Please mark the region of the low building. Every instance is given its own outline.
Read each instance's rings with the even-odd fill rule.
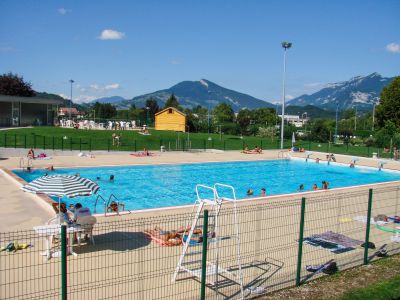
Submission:
[[[155,114],[155,129],[158,130],[181,131],[184,132],[186,131],[186,115],[175,108],[171,107],[169,107]]]
[[[39,98],[35,97],[20,97],[16,96],[0,95],[0,127],[12,127],[36,125],[53,125],[54,123],[55,113],[57,112],[58,106],[63,104],[64,100]]]
[[[64,118],[68,118],[71,117],[72,119],[76,118],[80,118],[85,114],[79,111],[74,107],[68,108],[70,107],[60,107],[58,111],[58,117]]]
[[[306,118],[301,118],[300,116],[296,115],[286,115],[285,113],[284,118],[284,120],[288,123],[293,124],[294,126],[299,128],[304,126],[308,121],[310,119]],[[282,118],[282,115],[277,115],[281,118]]]

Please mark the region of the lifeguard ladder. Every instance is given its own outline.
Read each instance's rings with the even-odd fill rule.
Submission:
[[[172,278],[172,283],[175,282],[179,273],[184,272],[188,273],[193,276],[201,279],[202,267],[201,269],[202,258],[202,250],[197,247],[201,247],[201,242],[197,245],[191,245],[191,240],[194,230],[202,227],[198,225],[200,219],[202,219],[202,212],[206,204],[211,206],[209,218],[209,232],[203,234],[209,234],[208,244],[211,248],[208,253],[211,260],[207,260],[206,265],[206,283],[214,287],[218,297],[218,278],[219,274],[223,274],[225,278],[227,278],[240,286],[240,298],[244,300],[243,279],[243,275],[241,263],[240,248],[240,238],[239,227],[236,203],[236,195],[233,186],[217,183],[212,187],[198,184],[196,190],[197,199],[194,204],[192,212],[193,220],[189,232],[183,232],[187,237],[184,242],[182,252],[175,271]],[[237,268],[233,270],[219,265],[219,243],[229,239],[235,239]],[[233,202],[233,219],[234,225],[232,236],[220,236],[218,219],[221,207],[224,202]],[[202,198],[199,189],[211,191],[213,195],[213,199]],[[218,191],[222,189],[230,190],[232,194],[232,198],[221,197]]]

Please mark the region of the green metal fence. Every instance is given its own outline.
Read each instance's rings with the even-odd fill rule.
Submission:
[[[85,151],[101,150],[110,151],[141,151],[145,148],[149,150],[160,150],[162,146],[167,151],[182,151],[216,149],[221,150],[242,150],[246,147],[253,149],[257,146],[265,150],[280,149],[280,141],[276,139],[258,138],[226,138],[224,137],[211,139],[197,138],[193,136],[192,138],[163,139],[161,138],[137,139],[130,137],[122,137],[119,144],[111,138],[96,138],[65,136],[48,136],[33,134],[26,135],[7,133],[0,133],[0,147],[13,148],[30,148],[48,150],[55,150],[70,151],[74,150]],[[360,146],[356,146],[349,144],[344,144],[322,143],[300,140],[295,143],[295,146],[306,151],[315,151],[331,153],[370,157],[375,156],[385,158],[394,158],[393,153],[384,148]],[[284,140],[284,149],[288,149],[292,147],[292,140]]]
[[[193,299],[214,297],[217,292],[222,299],[239,298],[240,286],[228,276],[221,274],[214,285],[209,284],[210,278],[204,271],[204,259],[217,263],[219,267],[238,273],[235,240],[221,238],[232,235],[234,228],[231,205],[225,204],[219,214],[219,233],[221,237],[217,258],[211,247],[214,239],[193,245],[193,251],[203,253],[203,274],[208,278],[197,279],[185,273],[179,274],[176,283],[170,283],[182,250],[181,246],[161,246],[160,241],[150,240],[146,234],[149,230],[158,231],[162,235],[186,226],[190,221],[190,214],[167,210],[161,215],[155,216],[148,213],[142,217],[136,213],[114,219],[99,218],[93,230],[95,245],[85,240],[80,247],[74,241],[74,235],[67,227],[61,235],[53,233],[55,237],[49,245],[54,256],[46,260],[46,237],[34,231],[24,231],[0,233],[0,243],[5,246],[11,242],[33,245],[27,249],[0,252],[0,299],[123,299]],[[379,259],[378,249],[386,249],[389,256],[400,252],[400,236],[396,216],[400,215],[400,185],[388,184],[371,189],[359,188],[312,192],[284,197],[272,197],[238,203],[241,265],[243,272],[244,288],[246,299],[270,293],[288,287],[298,286],[312,279],[335,272],[335,266],[340,271]],[[207,232],[207,213],[203,213],[206,219],[200,225]],[[78,256],[67,255],[72,249]],[[368,242],[374,243],[374,250]]]

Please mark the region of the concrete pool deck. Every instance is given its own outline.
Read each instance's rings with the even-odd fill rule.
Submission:
[[[67,167],[88,167],[122,165],[138,165],[161,164],[190,163],[234,161],[248,161],[274,159],[279,159],[281,150],[267,150],[260,154],[244,154],[238,151],[223,151],[217,150],[207,152],[154,152],[154,156],[146,157],[137,157],[129,155],[129,152],[114,152],[110,153],[102,151],[93,152],[95,158],[85,157],[78,157],[78,151],[71,152],[69,151],[51,153],[51,151],[42,151],[54,155],[51,160],[33,160],[33,168],[45,168],[52,165],[56,168]],[[38,196],[22,192],[20,188],[24,181],[10,172],[10,170],[19,168],[20,158],[26,151],[25,149],[7,149],[9,157],[0,159],[0,206],[3,208],[0,211],[0,218],[5,221],[0,223],[0,232],[30,229],[34,226],[43,224],[54,215],[50,205],[46,201],[47,196]],[[361,158],[356,164],[371,167],[377,167],[381,159]],[[396,170],[400,170],[400,162],[387,160],[383,168]],[[142,212],[138,211],[134,213],[135,217],[162,214],[165,209],[159,209],[151,212]],[[337,162],[342,163],[349,164],[353,156],[341,155],[335,155]],[[320,158],[322,163],[325,161],[326,153],[318,152],[314,152],[310,159]],[[294,157],[305,158],[305,153],[301,153],[285,152]],[[132,218],[133,214],[122,215],[123,218]],[[187,209],[179,209],[178,207],[177,211],[187,211]],[[120,217],[107,217],[108,220]],[[42,152],[38,149],[37,153]]]
[[[95,230],[96,245],[77,247],[78,257],[68,256],[69,279],[71,299],[112,299],[198,299],[199,283],[191,279],[171,284],[171,277],[182,247],[162,247],[143,238],[143,230],[156,225],[168,230],[182,226],[183,216],[178,214],[190,211],[187,207],[146,211],[137,211],[123,216],[99,217]],[[359,186],[261,198],[240,203],[239,207],[243,208],[240,215],[242,239],[241,248],[244,264],[260,261],[267,265],[268,291],[292,286],[295,278],[300,200],[304,195],[308,202],[304,237],[330,230],[348,235],[362,241],[365,233],[364,223],[350,220],[354,216],[365,214],[369,188]],[[31,249],[19,251],[15,254],[1,253],[6,283],[0,293],[0,298],[22,299],[30,293],[36,293],[34,298],[43,298],[51,292],[59,293],[59,260],[55,258],[47,261],[38,254],[43,250],[42,239],[33,232],[27,234],[23,232],[22,236],[36,245]],[[280,151],[265,151],[260,155],[247,155],[236,151],[190,153],[186,152],[160,153],[151,157],[132,157],[129,153],[95,154],[96,158],[86,158],[75,155],[56,155],[50,160],[34,161],[34,168],[44,168],[51,165],[58,167],[117,165],[132,165],[174,163],[190,163],[210,161],[236,161],[278,159]],[[19,154],[0,161],[0,165],[3,169],[0,173],[0,217],[6,221],[0,222],[0,233],[21,230],[32,230],[33,226],[44,224],[53,214],[45,200],[35,195],[25,193],[19,190],[21,183],[10,177],[10,170],[19,167]],[[325,250],[304,245],[303,264],[319,264],[333,258],[342,266],[355,266],[362,261],[363,249],[359,248],[339,256]],[[377,194],[372,214],[396,214],[400,198],[399,182],[370,185],[389,192]],[[390,242],[391,234],[371,227],[371,240],[378,246]],[[222,248],[221,256],[233,265],[234,246]],[[379,160],[361,158],[356,164],[374,167],[378,165]],[[246,283],[257,276],[259,271],[250,268],[245,273]],[[338,162],[349,164],[352,156],[335,155]],[[384,168],[400,170],[399,162],[388,161]],[[230,220],[225,220],[221,235],[232,228]],[[313,158],[319,157],[323,162],[326,154],[314,153]],[[294,157],[304,158],[304,153],[293,153]],[[391,243],[390,248],[395,253],[397,244]],[[45,290],[49,290],[48,294],[39,294]],[[212,296],[212,290],[206,290]]]

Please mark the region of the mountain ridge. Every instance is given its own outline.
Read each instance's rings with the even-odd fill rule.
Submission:
[[[328,83],[320,90],[312,94],[305,94],[288,101],[288,105],[295,105],[300,106],[311,105],[331,110],[336,110],[336,103],[338,103],[340,110],[348,109],[352,107],[356,107],[360,110],[371,110],[373,105],[379,104],[380,94],[384,86],[390,83],[395,77],[382,77],[379,73],[375,72],[365,76],[356,76],[346,81],[342,81],[334,83]]]

